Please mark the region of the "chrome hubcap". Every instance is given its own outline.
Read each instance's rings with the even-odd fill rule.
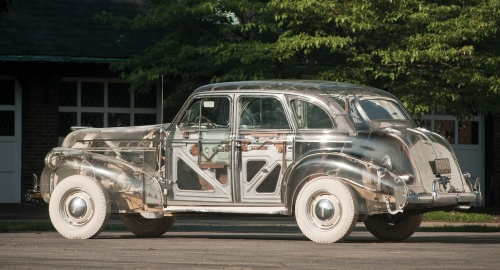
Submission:
[[[339,221],[342,213],[341,208],[341,204],[337,197],[327,191],[318,191],[309,198],[307,208],[309,213],[307,213],[310,223],[320,230],[328,230],[335,226]]]
[[[82,226],[88,223],[91,219],[94,212],[93,202],[89,194],[82,190],[78,189],[73,189],[67,191],[65,195],[62,199],[60,205],[60,215],[69,225],[74,226]]]
[[[71,199],[68,206],[69,213],[72,217],[77,218],[84,216],[87,211],[87,205],[85,201],[85,200],[80,197],[75,197]]]
[[[335,210],[332,202],[326,199],[322,199],[316,203],[314,211],[317,218],[324,221],[332,218],[335,212]]]

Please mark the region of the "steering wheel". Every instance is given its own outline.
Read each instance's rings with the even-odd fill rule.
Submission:
[[[217,125],[209,119],[207,117],[203,116],[202,115],[200,119],[201,121],[199,122],[206,120],[206,122],[210,124],[213,128],[217,128]]]

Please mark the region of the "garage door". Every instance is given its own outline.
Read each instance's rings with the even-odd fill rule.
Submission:
[[[478,177],[480,178],[483,197],[483,201],[482,203],[484,206],[484,134],[483,136],[484,124],[483,117],[477,116],[472,119],[462,121],[458,121],[455,117],[448,115],[442,115],[435,113],[436,114],[423,116],[419,122],[421,127],[431,130],[445,137],[452,146],[454,150],[463,172],[467,172],[471,174],[474,180]]]
[[[21,153],[21,90],[16,81],[13,79],[0,78],[0,167],[0,203],[20,203],[21,193],[20,187],[21,183],[20,175]]]

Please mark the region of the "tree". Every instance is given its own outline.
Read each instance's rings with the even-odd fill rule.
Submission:
[[[169,101],[178,102],[198,86],[211,82],[260,79],[322,79],[357,83],[385,89],[399,97],[415,116],[427,112],[432,108],[443,110],[460,117],[470,116],[474,113],[500,112],[499,99],[500,80],[499,75],[500,62],[498,29],[500,20],[500,2],[496,0],[307,0],[195,0],[170,1],[150,0],[150,14],[131,19],[102,15],[97,17],[118,27],[164,31],[163,39],[147,49],[143,55],[135,55],[124,61],[112,65],[113,70],[121,70],[123,76],[133,82],[134,90],[140,91],[163,75],[169,79],[176,91]]]

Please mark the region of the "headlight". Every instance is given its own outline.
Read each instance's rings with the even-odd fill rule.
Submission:
[[[45,164],[49,169],[54,170],[60,165],[60,159],[58,153],[56,153],[53,151],[52,151],[48,153],[45,159]]]

